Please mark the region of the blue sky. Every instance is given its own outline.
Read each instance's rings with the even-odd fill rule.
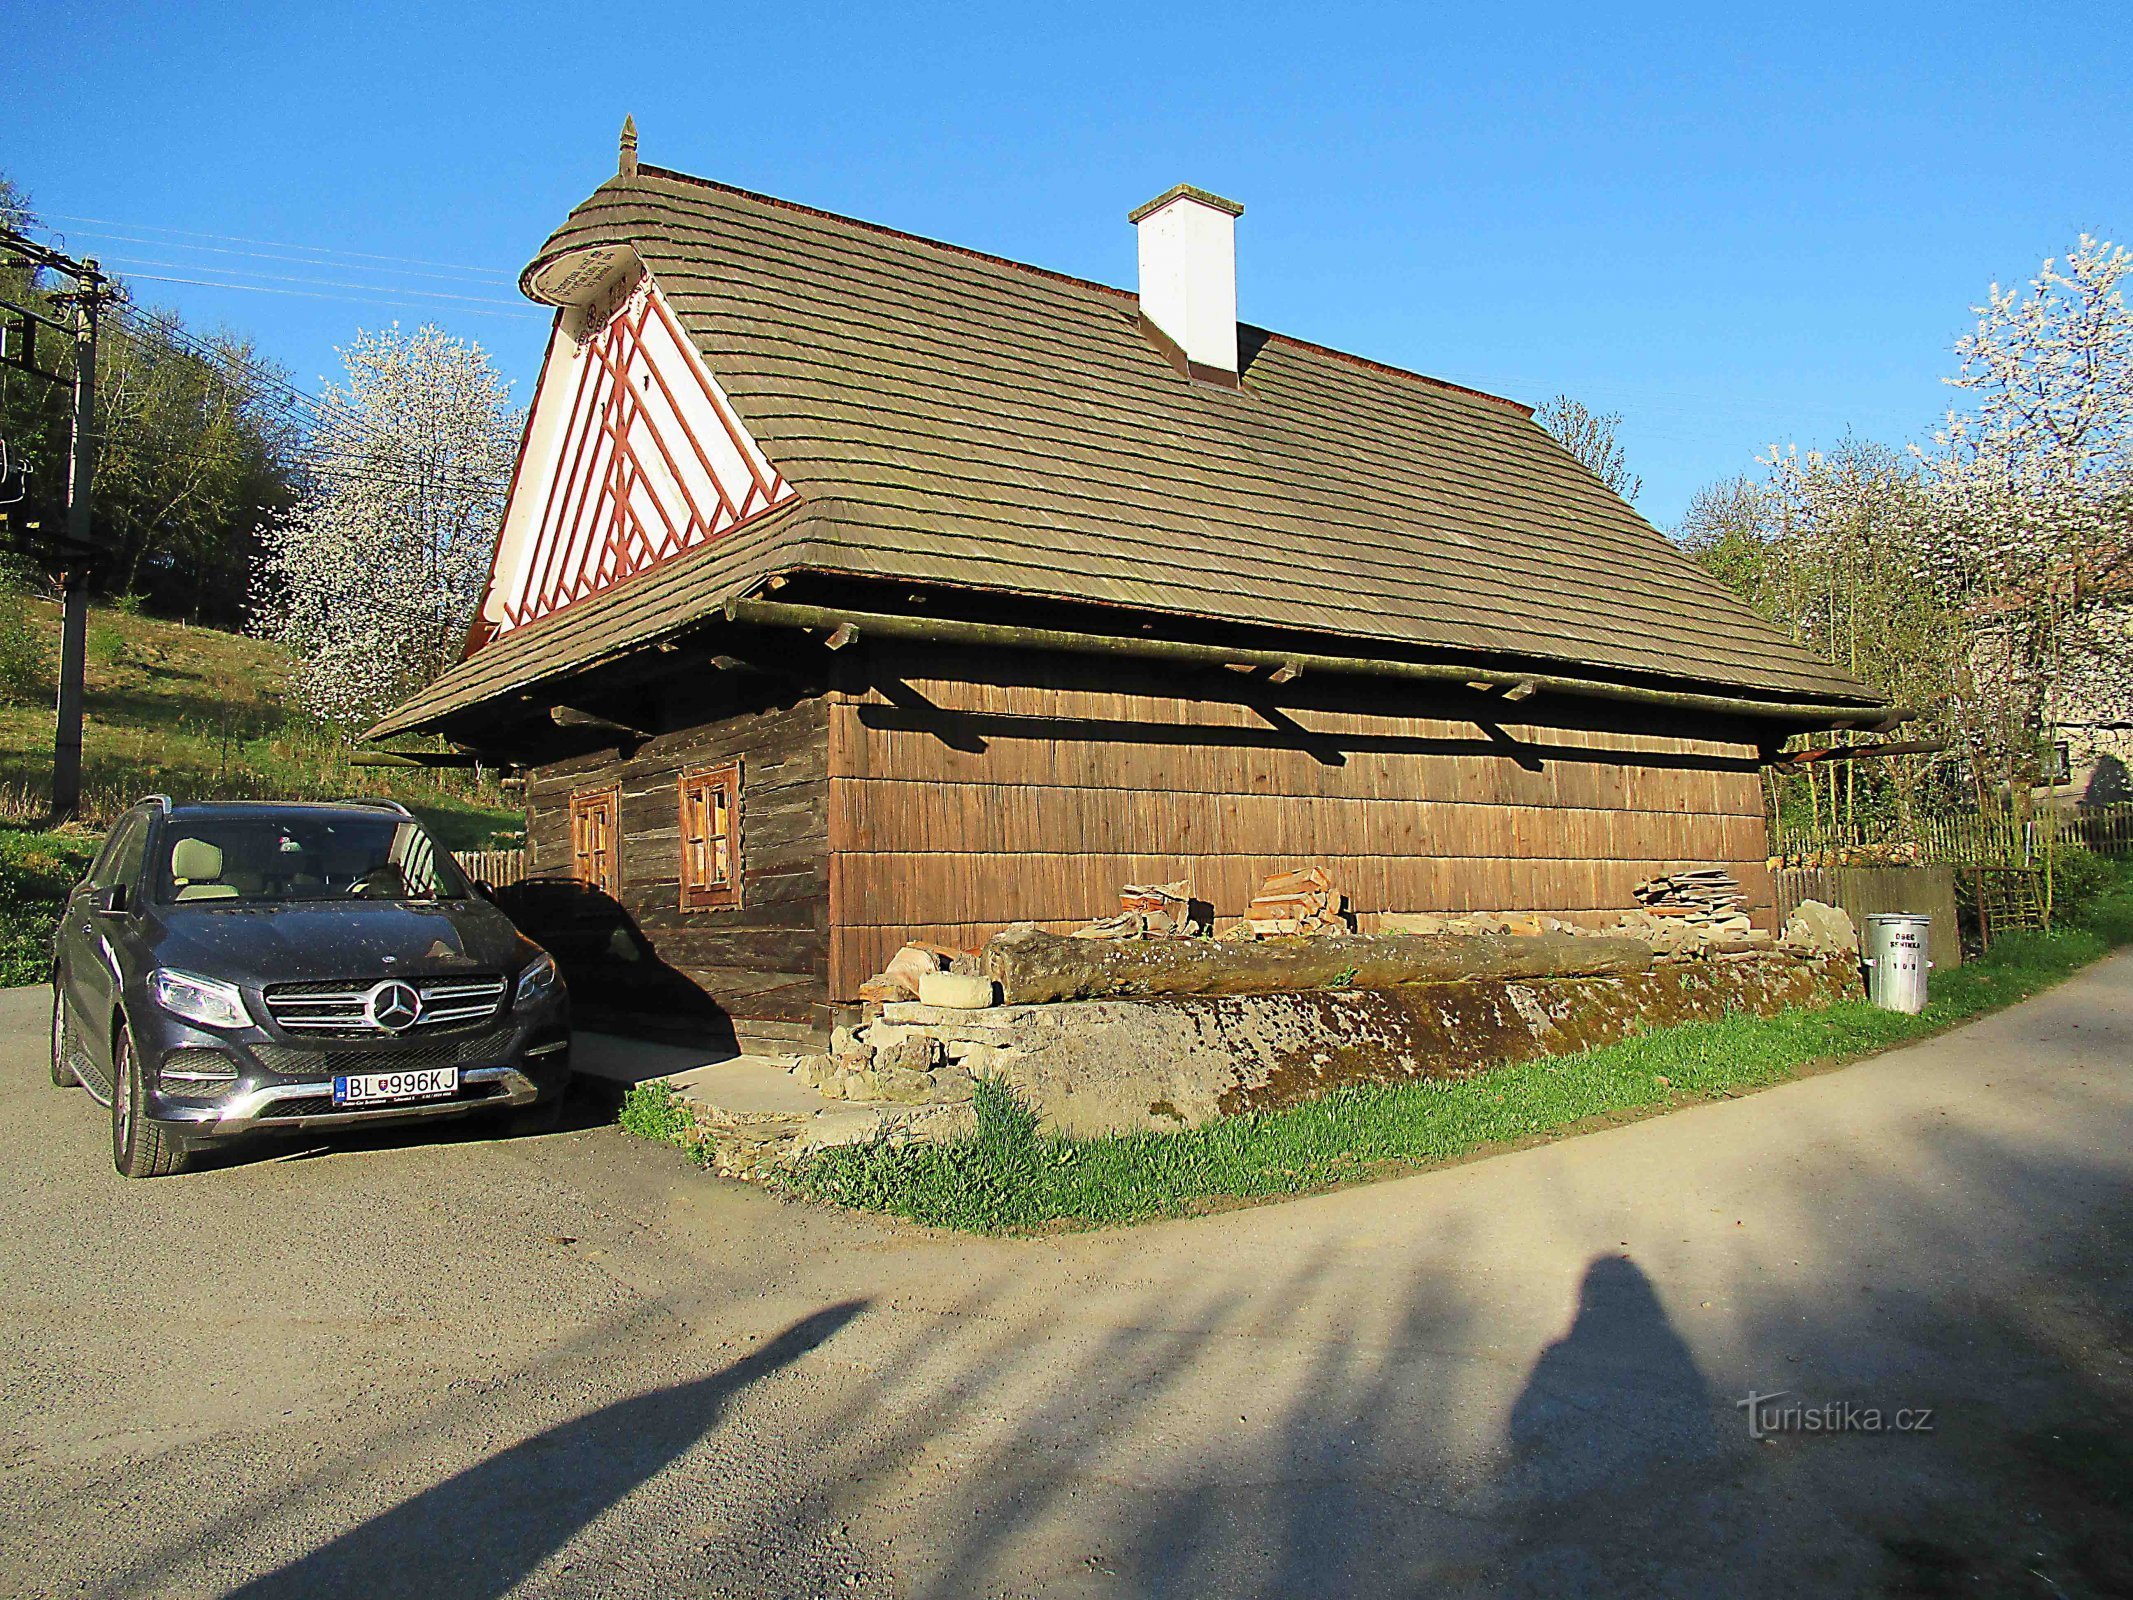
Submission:
[[[611,171],[621,116],[635,113],[646,160],[1104,281],[1133,282],[1132,205],[1181,180],[1239,198],[1240,315],[1275,329],[1535,402],[1560,389],[1617,412],[1648,516],[1670,527],[1697,486],[1747,466],[1771,442],[1922,438],[1948,401],[1949,346],[1990,281],[2024,278],[2083,231],[2128,238],[2133,6],[2092,4],[1781,7],[1741,7],[679,5],[77,5],[49,8],[0,55],[0,162],[72,246],[135,274],[142,297],[247,330],[312,389],[357,326],[426,319],[480,338],[527,393],[546,324],[510,287],[517,269],[566,210]],[[145,281],[148,274],[251,283],[252,291]]]

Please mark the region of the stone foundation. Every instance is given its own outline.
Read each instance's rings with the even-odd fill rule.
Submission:
[[[1341,1085],[1462,1076],[1490,1065],[1572,1053],[1657,1027],[1745,1012],[1761,1015],[1864,997],[1856,957],[1778,949],[1659,960],[1643,971],[1600,976],[1482,978],[1370,988],[1326,988],[1262,994],[1168,995],[1003,1006],[973,1012],[891,1002],[879,1020],[857,1030],[839,1030],[831,1057],[802,1062],[796,1072],[834,1097],[962,1109],[972,1078],[989,1077],[1014,1087],[1051,1131],[1084,1135],[1174,1129],[1225,1115],[1289,1106]]]

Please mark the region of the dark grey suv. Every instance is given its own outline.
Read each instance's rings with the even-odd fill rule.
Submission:
[[[570,1077],[568,999],[552,958],[518,932],[407,810],[389,802],[190,804],[154,797],[124,814],[66,906],[53,947],[52,1080],[82,1086],[110,1108],[114,1165],[129,1178],[174,1173],[195,1148],[255,1133],[340,1128],[531,1105],[560,1097]]]

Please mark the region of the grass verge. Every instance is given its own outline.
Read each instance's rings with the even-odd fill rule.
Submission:
[[[623,1095],[616,1120],[625,1131],[661,1143],[681,1143],[684,1134],[693,1127],[694,1120],[667,1080],[659,1079],[631,1085]]]
[[[790,1171],[784,1183],[806,1197],[974,1232],[1012,1233],[1135,1222],[1393,1175],[1562,1131],[1598,1118],[1624,1119],[1695,1101],[1733,1096],[1916,1039],[2033,995],[2133,938],[2133,881],[2115,880],[2054,931],[2006,936],[1987,957],[1934,977],[1929,1008],[1916,1018],[1878,1010],[1862,1003],[1666,1028],[1583,1054],[1498,1067],[1465,1079],[1348,1088],[1286,1110],[1225,1119],[1177,1132],[1081,1139],[1041,1134],[1031,1111],[1000,1085],[979,1085],[977,1134],[950,1144],[830,1148]]]

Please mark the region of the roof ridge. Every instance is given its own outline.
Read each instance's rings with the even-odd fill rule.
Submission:
[[[1140,297],[1133,291],[1007,257],[693,174],[646,163],[639,166],[637,177],[653,176],[709,189],[775,208],[822,219],[1108,295],[1138,307]],[[1512,398],[1253,324],[1238,324],[1275,342],[1371,370],[1502,405],[1530,420],[1536,408]]]

